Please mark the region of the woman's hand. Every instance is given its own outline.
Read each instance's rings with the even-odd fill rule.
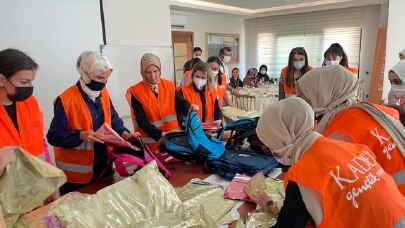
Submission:
[[[60,198],[60,194],[58,189],[57,191],[52,194],[46,199],[44,203],[45,205],[51,203],[55,201],[59,198]]]
[[[2,176],[4,172],[4,171],[8,164],[15,162],[16,158],[14,149],[16,148],[14,147],[8,147],[6,148],[1,148],[0,151],[0,176]]]
[[[258,205],[263,208],[264,208],[271,202],[272,202],[271,198],[263,191],[256,189],[257,190],[253,193],[255,194],[250,194],[249,197]]]
[[[98,136],[96,132],[92,131],[81,131],[80,134],[80,138],[83,142],[88,143],[97,142],[103,144],[104,144],[103,140]]]

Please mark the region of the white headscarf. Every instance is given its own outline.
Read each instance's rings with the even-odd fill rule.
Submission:
[[[395,85],[391,84],[391,88],[388,95],[388,103],[391,104],[395,105],[399,105],[401,104],[397,104],[398,100],[398,96],[399,97],[403,98],[401,97],[405,96],[405,60],[401,60],[393,67],[392,67],[390,71],[394,72],[399,78],[401,80],[403,84],[401,85]]]
[[[356,96],[358,85],[358,81],[356,77],[338,64],[337,66],[329,66],[321,68],[318,68],[307,73],[298,81],[296,86],[297,90],[297,95],[301,97],[311,105],[316,115],[322,115],[322,118],[317,126],[317,131],[322,132],[338,112],[350,106],[356,102]]]
[[[398,54],[400,54],[405,57],[405,49],[404,49]]]
[[[405,85],[405,60],[401,60],[403,61],[399,61],[395,66],[391,68],[391,71],[395,72],[397,75]]]
[[[106,56],[103,56],[93,51],[84,51],[79,57],[77,61],[77,69],[80,75],[80,82],[82,90],[94,101],[100,94],[100,91],[94,91],[88,88],[86,84],[90,83],[94,76],[101,74],[109,70],[112,70],[112,67]]]
[[[291,97],[269,105],[262,114],[259,120],[256,131],[259,138],[272,152],[280,163],[287,165],[292,165],[297,161],[304,151],[308,149],[319,136],[319,134],[313,131],[314,125],[314,113],[312,109],[303,99],[296,97]]]

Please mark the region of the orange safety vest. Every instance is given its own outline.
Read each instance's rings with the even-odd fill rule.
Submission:
[[[218,86],[215,91],[216,91],[216,98],[218,99],[219,105],[222,108],[224,104],[224,98],[227,92],[228,82],[227,83],[227,78],[225,74],[220,74],[222,85],[218,85]]]
[[[405,196],[405,160],[389,135],[377,121],[365,111],[358,108],[349,108],[338,113],[335,118],[327,127],[322,134],[327,137],[335,135],[343,135],[349,138],[354,143],[364,144],[369,147],[376,157],[376,158],[379,163],[388,174],[392,175],[400,189],[401,193]],[[391,115],[395,115],[396,110],[388,107],[384,107],[379,105],[374,105],[381,110],[387,110]]]
[[[134,126],[135,131],[141,133],[144,141],[149,147],[153,151],[157,151],[159,148],[159,144],[139,127],[131,105],[131,96],[133,96],[141,103],[143,108],[146,115],[147,120],[152,123],[155,127],[159,128],[163,132],[168,132],[173,131],[179,129],[175,107],[175,88],[174,84],[170,81],[164,79],[160,79],[158,97],[156,97],[149,86],[143,81],[131,87],[127,90],[126,97],[132,111],[132,118]]]
[[[373,154],[365,145],[355,144],[324,138],[322,135],[302,156],[288,171],[286,177],[286,185],[287,187],[289,180],[319,193],[320,197],[323,216],[318,228],[333,228],[352,227],[361,228],[382,227],[386,228],[391,227],[399,223],[401,219],[405,219],[405,200],[396,187],[392,178],[386,174],[379,164],[377,163]]]
[[[197,112],[200,119],[202,122],[202,105],[201,98],[198,92],[194,89],[193,84],[182,86],[181,90],[185,99],[191,103],[194,107],[198,107],[198,108]],[[216,91],[212,89],[208,89],[206,86],[205,91],[205,98],[206,102],[205,107],[205,122],[209,122],[214,121],[214,111],[215,107]]]
[[[184,73],[183,85],[186,85],[190,83],[191,81],[192,70],[189,70]]]
[[[353,75],[358,76],[358,69],[357,68],[347,67],[345,69],[353,74]]]
[[[284,67],[281,72],[281,78],[283,81],[283,89],[286,97],[289,97],[295,94],[296,94],[295,87],[295,85],[289,86],[287,82],[288,78],[289,70],[288,72],[288,67]],[[307,72],[313,69],[313,67],[309,66]]]
[[[67,182],[71,183],[88,184],[93,178],[94,150],[94,143],[86,143],[82,142],[78,147],[70,148],[54,147],[55,157],[57,167],[63,170],[68,178]],[[78,87],[75,84],[62,93],[59,97],[67,117],[67,130],[86,131],[92,131],[93,129],[92,116],[84,99]],[[104,116],[104,123],[111,125],[111,110],[109,94],[106,88],[101,91],[101,103]]]
[[[17,130],[8,114],[3,105],[0,105],[0,147],[17,146],[22,148],[35,156],[43,158],[45,149],[44,140],[44,126],[43,115],[38,103],[35,97],[31,96],[25,100],[16,102],[16,111],[18,126]]]

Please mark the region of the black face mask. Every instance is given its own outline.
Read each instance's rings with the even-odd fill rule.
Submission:
[[[13,95],[8,94],[8,99],[14,102],[17,101],[23,101],[32,96],[33,92],[33,87],[15,87],[15,94]]]
[[[95,80],[91,80],[91,82],[85,85],[88,87],[88,88],[94,91],[101,91],[106,85],[106,83],[94,81]]]

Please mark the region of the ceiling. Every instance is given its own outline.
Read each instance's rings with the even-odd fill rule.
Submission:
[[[312,11],[330,9],[362,6],[367,5],[380,4],[389,1],[387,0],[170,0],[172,8],[199,10],[214,12],[224,14],[244,15],[245,16],[254,17],[268,15],[272,15],[294,13],[301,11]]]
[[[319,0],[204,0],[202,1],[231,6],[248,9],[255,10],[266,8],[282,6],[300,3],[315,2]]]

